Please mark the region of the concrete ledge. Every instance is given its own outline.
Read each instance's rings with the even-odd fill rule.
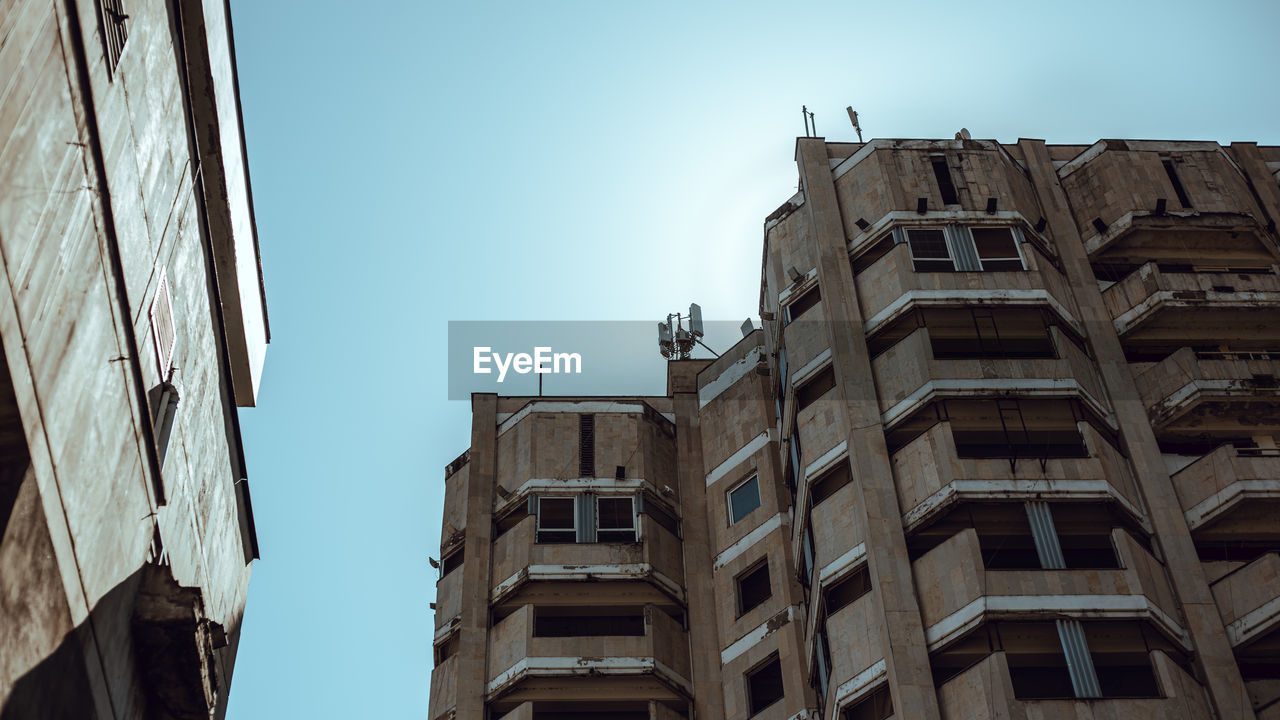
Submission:
[[[738,382],[741,378],[754,371],[756,365],[760,362],[762,349],[757,347],[752,349],[741,359],[736,362],[713,380],[709,382],[698,390],[699,407],[703,408],[722,393]]]
[[[546,581],[649,581],[680,602],[685,603],[685,593],[683,587],[670,577],[656,570],[648,563],[627,563],[623,564],[580,565],[531,565],[513,574],[495,586],[490,593],[491,602],[496,603],[519,587],[529,582]]]
[[[652,675],[690,695],[692,691],[691,683],[677,674],[671,668],[651,657],[525,657],[502,672],[487,684],[486,692],[491,699],[527,678],[536,677],[593,676],[606,675]]]
[[[779,513],[769,518],[717,555],[713,563],[713,570],[718,570],[735,559],[774,531],[782,527],[784,518],[783,514]]]
[[[1266,479],[1264,480],[1238,480],[1187,510],[1185,514],[1190,530],[1194,531],[1216,519],[1246,499],[1273,499],[1280,498],[1280,479]]]
[[[1280,619],[1280,598],[1273,599],[1226,626],[1227,637],[1233,647],[1237,647],[1250,641],[1274,628]]]
[[[1048,306],[1080,337],[1086,337],[1082,325],[1071,312],[1045,289],[1001,289],[997,290],[908,290],[882,310],[867,320],[865,324],[866,335],[871,336],[881,328],[916,306],[967,305],[1036,306]]]
[[[761,449],[767,446],[769,442],[776,440],[776,429],[770,428],[755,437],[717,466],[706,476],[706,483],[708,487],[724,477],[738,466],[742,464]]]
[[[887,669],[885,660],[881,659],[842,684],[836,688],[833,703],[835,707],[833,717],[839,717],[845,708],[863,699],[881,683],[887,679]]]
[[[721,656],[721,665],[726,665],[770,636],[779,629],[802,615],[803,611],[799,605],[790,605],[741,637],[722,651]]]
[[[1193,649],[1188,632],[1143,595],[1028,595],[1024,596],[986,596],[978,598],[925,630],[926,641],[930,651],[938,650],[968,633],[988,621],[1002,619],[1055,619],[1060,618],[1091,619],[1128,619],[1139,618],[1151,620],[1180,644],[1182,649],[1190,653]]]
[[[1012,480],[957,480],[947,484],[903,515],[903,526],[909,534],[929,519],[946,510],[956,503],[972,498],[1009,499],[1112,501],[1120,505],[1148,534],[1152,533],[1150,522],[1140,509],[1117,491],[1119,490],[1105,480],[1054,479]]]
[[[983,378],[979,379],[938,379],[930,380],[882,414],[882,423],[887,430],[938,398],[973,397],[977,398],[1015,396],[1024,398],[1077,396],[1083,401],[1114,430],[1119,429],[1112,412],[1073,378],[1052,379],[1022,378],[1015,379]]]

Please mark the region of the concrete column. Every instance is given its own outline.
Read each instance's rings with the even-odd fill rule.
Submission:
[[[1262,224],[1267,226],[1272,235],[1272,249],[1275,250],[1276,234],[1276,225],[1280,223],[1280,186],[1273,175],[1268,171],[1265,160],[1255,143],[1236,142],[1231,144],[1227,150],[1228,154],[1239,166],[1266,216]]]
[[[485,692],[488,674],[487,663],[492,536],[492,516],[496,463],[497,395],[477,392],[472,397],[472,429],[468,475],[466,517],[460,627],[456,689],[457,717],[478,720],[485,717]]]
[[[716,598],[711,586],[713,576],[712,541],[708,518],[696,374],[707,361],[669,362],[668,369],[668,389],[673,398],[676,419],[677,475],[681,503],[683,539],[682,545],[688,613],[689,640],[694,691],[695,718],[724,719],[724,694],[720,658],[721,643],[718,632]]]
[[[1216,604],[1204,575],[1186,520],[1161,454],[1151,424],[1084,249],[1083,242],[1043,140],[1022,140],[1018,141],[1079,309],[1080,315],[1120,425],[1123,440],[1167,570],[1195,648],[1195,667],[1218,717],[1247,720],[1255,716]]]
[[[875,604],[882,619],[880,629],[896,717],[929,720],[940,716],[903,530],[899,504],[875,386],[836,193],[823,138],[801,138],[797,145],[797,158],[805,194],[804,210],[809,213],[818,251],[818,278],[836,382],[846,413],[849,459],[858,501],[852,510],[865,529],[865,542]]]

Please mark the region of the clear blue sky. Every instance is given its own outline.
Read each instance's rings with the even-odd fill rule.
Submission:
[[[977,138],[1083,143],[1109,137],[1280,141],[1279,2],[838,3],[510,2],[232,0],[244,118],[273,336],[258,408],[241,413],[262,557],[255,565],[228,718],[427,719],[435,571],[426,562],[438,550],[444,467],[469,444],[469,406],[446,398],[445,347],[447,320],[658,320],[696,300],[709,318],[739,321],[757,310],[763,219],[795,191],[793,147],[803,103],[816,113],[817,130],[831,140],[853,139],[844,106],[859,110],[866,137],[951,137],[963,125]],[[661,363],[642,363],[661,394]]]

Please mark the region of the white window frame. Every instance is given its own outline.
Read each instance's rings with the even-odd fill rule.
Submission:
[[[901,228],[903,242],[907,245],[909,254],[913,264],[917,262],[941,262],[945,258],[935,257],[917,258],[914,254],[914,249],[911,243],[910,232],[915,231],[936,231],[942,234],[947,255],[946,260],[952,263],[952,272],[956,266],[955,252],[951,245],[950,234],[944,225],[935,226],[931,225],[922,225],[920,226],[906,226]],[[942,272],[940,271],[925,271],[929,272]]]
[[[600,542],[599,535],[601,531],[610,532],[618,532],[629,530],[633,533],[633,543],[640,540],[639,524],[637,516],[635,500],[634,496],[604,495],[596,495],[595,500],[596,506],[595,519],[596,541]],[[631,507],[630,515],[631,521],[630,527],[605,528],[601,526],[600,502],[606,500],[628,500]]]
[[[763,504],[759,485],[758,472],[752,472],[749,476],[728,490],[725,495],[728,508],[729,525],[733,525],[745,518],[760,508]],[[756,506],[739,517],[735,517],[733,502],[733,493],[751,483],[753,480],[756,484]]]
[[[1002,225],[974,225],[965,226],[969,240],[973,245],[974,253],[983,272],[1015,272],[1011,270],[986,270],[986,261],[997,262],[1016,260],[1020,263],[1022,271],[1027,270],[1027,263],[1022,251],[1022,245],[1025,239],[1018,226]],[[1013,241],[1016,256],[1004,257],[983,258],[978,251],[973,234],[974,229],[992,230],[997,229],[1008,229]]]
[[[574,532],[574,542],[577,542],[578,532],[578,499],[573,495],[568,496],[539,496],[537,517],[535,533],[535,543],[539,535],[543,532]],[[542,503],[547,500],[569,500],[572,506],[571,517],[572,527],[544,527],[544,514],[542,510]]]

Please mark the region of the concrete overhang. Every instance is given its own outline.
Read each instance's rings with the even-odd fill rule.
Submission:
[[[186,64],[188,98],[197,153],[198,173],[220,305],[220,314],[236,404],[242,407],[255,406],[270,335],[244,135],[230,14],[226,0],[179,0],[179,14]]]
[[[1267,233],[1254,217],[1240,213],[1184,211],[1160,213],[1143,210],[1132,210],[1108,225],[1105,231],[1086,238],[1084,244],[1091,261],[1131,262],[1139,265],[1154,257],[1160,257],[1171,263],[1180,250],[1187,262],[1203,262],[1205,248],[1213,248],[1214,255],[1234,264],[1272,264],[1276,259],[1265,240]]]

